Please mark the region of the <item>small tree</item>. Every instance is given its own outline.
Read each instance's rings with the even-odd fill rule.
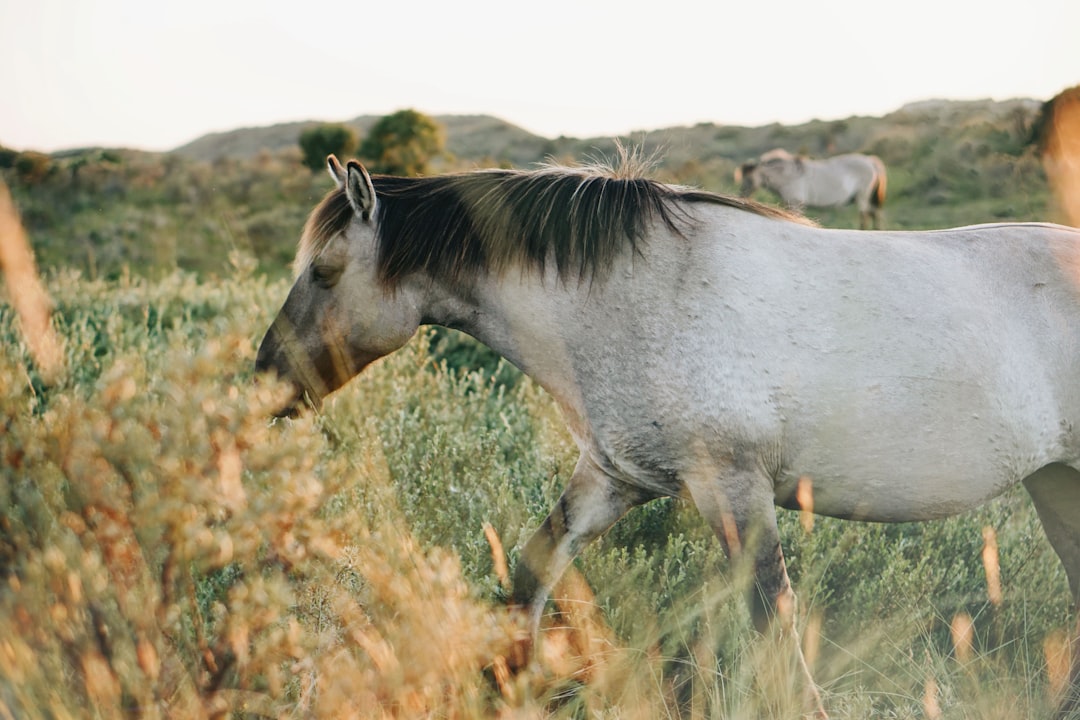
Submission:
[[[0,169],[9,169],[14,167],[15,161],[19,153],[16,150],[0,145]]]
[[[443,127],[432,118],[415,110],[405,109],[381,118],[371,129],[360,148],[359,155],[368,161],[372,172],[404,176],[413,176],[425,173],[431,160],[444,152],[445,134]]]
[[[27,185],[38,185],[49,175],[53,168],[52,159],[46,154],[34,151],[26,151],[19,154],[14,161],[14,168],[17,176],[21,182]]]
[[[325,168],[326,159],[328,155],[333,154],[343,157],[351,156],[357,148],[357,136],[353,129],[345,125],[332,123],[324,123],[308,129],[302,132],[299,138],[299,143],[303,156],[303,163],[314,171]]]

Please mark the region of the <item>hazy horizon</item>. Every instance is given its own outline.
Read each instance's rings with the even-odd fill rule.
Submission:
[[[1000,13],[975,4],[912,0],[895,12],[855,0],[834,0],[813,5],[787,0],[767,6],[673,0],[647,13],[611,0],[553,0],[508,19],[505,6],[492,0],[371,5],[311,0],[302,9],[281,1],[224,3],[199,0],[149,5],[131,0],[73,4],[63,0],[0,4],[0,23],[8,31],[0,50],[0,66],[11,68],[0,110],[0,145],[49,151],[93,145],[169,151],[209,133],[307,120],[340,121],[412,108],[429,115],[491,115],[541,136],[599,137],[706,122],[726,125],[755,126],[884,115],[910,103],[928,100],[1047,99],[1080,81],[1080,55],[1072,33],[1080,24],[1080,4],[1070,0],[1030,0],[1020,12]]]

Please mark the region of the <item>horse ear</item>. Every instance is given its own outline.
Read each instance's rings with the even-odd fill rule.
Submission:
[[[347,162],[346,171],[347,175],[345,185],[345,189],[348,199],[354,210],[366,220],[373,216],[376,200],[375,191],[370,176],[364,167],[354,159]]]
[[[744,177],[747,176],[755,170],[757,163],[752,161],[748,161],[736,167],[734,174],[734,179],[736,183],[741,183]]]
[[[344,188],[346,181],[346,172],[334,154],[330,154],[326,159],[328,171],[339,189]]]

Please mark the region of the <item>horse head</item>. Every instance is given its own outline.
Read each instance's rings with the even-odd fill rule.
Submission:
[[[317,407],[325,396],[339,388],[371,362],[400,348],[413,336],[420,323],[419,285],[399,284],[391,291],[381,282],[377,266],[377,197],[369,174],[359,162],[349,161],[344,168],[333,155],[327,159],[328,169],[337,186],[312,213],[306,224],[294,268],[295,279],[286,301],[260,344],[255,365],[256,372],[273,372],[293,385],[294,393],[279,415],[294,414],[302,399]]]
[[[793,207],[799,207],[805,199],[793,195],[807,171],[805,158],[793,155],[786,150],[778,148],[762,154],[758,160],[745,163],[736,171],[736,181],[742,181],[740,192],[743,197],[748,197],[761,188],[767,189],[780,195],[786,204]]]
[[[734,174],[734,179],[736,183],[740,185],[740,196],[745,197],[749,197],[761,186],[760,163],[756,161],[748,161],[737,167]]]

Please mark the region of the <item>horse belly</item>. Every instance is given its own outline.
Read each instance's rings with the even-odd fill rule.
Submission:
[[[809,480],[815,513],[857,519],[892,522],[925,520],[951,516],[985,503],[1047,463],[1063,459],[1060,421],[1051,419],[1052,408],[1008,416],[990,402],[972,403],[953,397],[951,402],[919,403],[914,407],[885,408],[854,404],[845,409],[845,417],[819,415],[788,428],[788,450],[777,484],[777,500],[781,505],[792,506],[800,479]]]
[[[840,183],[835,186],[814,188],[808,194],[810,198],[808,204],[813,206],[826,208],[831,207],[842,207],[850,204],[857,194],[858,188],[852,184],[846,183]]]
[[[885,456],[848,458],[839,453],[832,460],[847,463],[847,468],[834,467],[831,463],[807,463],[804,472],[794,473],[786,472],[777,484],[777,504],[794,509],[801,508],[806,496],[798,493],[799,483],[809,488],[812,504],[807,508],[818,514],[842,518],[886,522],[920,521],[948,517],[976,507],[995,497],[1021,478],[1000,475],[998,468],[982,463],[957,462],[926,465],[925,460],[915,463],[904,463]]]

